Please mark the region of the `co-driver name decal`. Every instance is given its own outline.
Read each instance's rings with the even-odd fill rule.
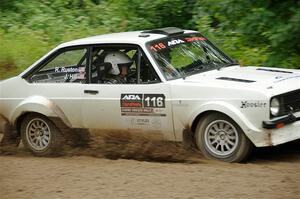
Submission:
[[[166,116],[165,109],[165,95],[163,94],[121,94],[120,102],[121,110],[121,115],[124,116],[159,116],[163,117]]]

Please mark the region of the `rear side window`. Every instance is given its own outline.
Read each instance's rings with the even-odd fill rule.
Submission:
[[[87,51],[86,47],[81,49],[67,50],[55,55],[42,65],[39,70],[35,72],[28,78],[29,82],[36,83],[85,83],[87,75],[86,76]]]

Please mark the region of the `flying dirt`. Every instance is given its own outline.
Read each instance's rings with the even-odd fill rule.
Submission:
[[[84,132],[74,130],[65,134],[66,142],[62,149],[56,156],[76,156],[80,155],[104,158],[113,159],[129,159],[154,162],[174,162],[199,163],[203,155],[192,147],[184,146],[180,143],[171,142],[163,140],[159,137],[152,135],[141,134],[126,132],[96,132],[98,131]],[[23,154],[28,153],[21,144],[18,148],[15,142],[7,144],[0,147],[0,154]]]

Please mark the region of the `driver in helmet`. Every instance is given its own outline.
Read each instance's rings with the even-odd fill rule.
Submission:
[[[106,83],[113,84],[124,84],[128,83],[126,76],[127,76],[130,67],[133,63],[133,62],[127,54],[123,52],[117,51],[112,51],[114,52],[109,52],[105,57],[104,62],[106,63],[110,63],[112,68],[108,71],[108,75],[104,78],[104,82]]]

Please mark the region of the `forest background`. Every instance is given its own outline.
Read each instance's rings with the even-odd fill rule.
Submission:
[[[62,42],[84,37],[114,32],[140,30],[172,26],[188,29],[198,30],[206,36],[233,58],[237,60],[243,65],[249,65],[294,68],[300,68],[300,0],[294,0],[176,0],[153,0],[149,1],[141,0],[0,0],[0,80],[17,74],[29,66],[40,57]]]

